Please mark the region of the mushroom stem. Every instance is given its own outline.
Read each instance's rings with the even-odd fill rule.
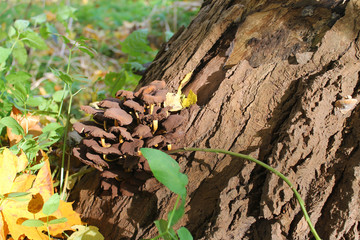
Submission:
[[[119,126],[118,122],[115,118],[114,122],[114,126]]]
[[[138,153],[138,156],[142,156],[142,154],[140,150],[136,153]]]
[[[158,128],[158,120],[153,120],[153,126],[152,124],[153,129],[153,133],[155,133]]]
[[[118,159],[114,159],[112,160],[108,159],[106,154],[103,154],[103,159],[106,161],[111,162],[116,160]]]
[[[102,147],[107,148],[111,147],[111,144],[107,144],[105,141],[105,138],[103,137],[101,137],[101,143]]]
[[[167,147],[168,151],[171,151],[172,147],[171,144],[168,144]]]
[[[104,130],[107,131],[107,128],[106,121],[103,122]]]
[[[150,104],[150,115],[152,115],[154,110],[154,105],[156,104]]]
[[[136,118],[138,125],[140,122],[140,118],[137,112],[138,111],[133,112],[135,113]]]
[[[122,135],[120,135],[119,138],[119,142],[120,144],[124,142]]]

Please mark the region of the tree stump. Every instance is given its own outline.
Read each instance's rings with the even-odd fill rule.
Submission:
[[[298,0],[282,1],[260,0],[207,0],[203,4],[198,15],[187,28],[177,32],[161,50],[141,81],[139,87],[158,79],[165,80],[169,88],[175,91],[186,74],[193,71],[193,75],[183,92],[194,91],[198,97],[198,105],[190,109],[183,146],[217,148],[248,154],[272,166],[289,178],[303,198],[312,221],[322,239],[359,239],[360,201],[360,105],[348,109],[343,105],[335,105],[337,101],[349,95],[359,101],[360,81],[360,0]],[[307,239],[312,236],[300,208],[291,190],[281,179],[255,164],[242,159],[208,153],[197,152],[176,155],[182,170],[189,178],[186,214],[178,226],[186,226],[196,239]],[[76,200],[76,209],[88,224],[98,226],[107,240],[150,238],[158,233],[152,221],[165,217],[173,206],[176,196],[164,187],[152,194],[143,192],[132,197],[119,196],[113,199],[108,196],[102,196],[98,182],[99,172],[84,175],[72,194]]]

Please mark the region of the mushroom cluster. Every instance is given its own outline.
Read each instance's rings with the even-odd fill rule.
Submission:
[[[80,134],[83,138],[77,147],[73,148],[73,155],[79,159],[80,161],[101,171],[102,181],[102,188],[106,191],[111,191],[112,196],[117,196],[120,192],[124,195],[130,196],[141,189],[145,185],[149,185],[153,181],[151,172],[148,163],[139,150],[142,147],[157,148],[163,150],[169,150],[174,147],[184,134],[180,127],[186,118],[179,112],[171,112],[169,107],[164,107],[164,103],[168,92],[163,81],[154,81],[147,86],[141,88],[136,92],[120,90],[116,93],[116,98],[110,98],[100,101],[95,107],[89,106],[82,106],[81,109],[88,114],[92,114],[92,121],[78,122],[73,125],[74,130]],[[148,190],[155,187],[147,186]]]

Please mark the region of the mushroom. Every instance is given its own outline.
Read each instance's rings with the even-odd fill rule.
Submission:
[[[107,138],[107,139],[116,140],[116,136],[113,134],[105,131],[99,127],[95,126],[93,123],[88,125],[80,122],[78,122],[73,125],[74,130],[81,134],[83,133],[88,134],[93,137],[98,137],[102,139]]]
[[[158,135],[154,137],[149,139],[149,140],[146,141],[146,146],[149,147],[158,147],[159,144],[163,142],[164,142],[165,138],[165,137],[161,135]]]
[[[138,90],[138,91],[134,93],[134,96],[138,98],[142,98],[140,97],[143,96],[145,94],[149,94],[156,90],[156,86],[154,85],[150,85],[142,87]]]
[[[108,98],[103,100],[98,103],[98,106],[104,108],[120,108],[121,106],[122,101],[116,98]]]
[[[136,137],[136,135],[139,139],[146,138],[154,136],[152,135],[150,127],[146,125],[141,124],[139,125],[135,128],[133,133],[132,136],[132,137]]]
[[[103,171],[103,168],[100,166],[89,160],[85,155],[87,151],[86,148],[82,148],[81,145],[79,147],[73,148],[73,155],[78,159],[85,164],[95,168],[99,170],[99,171]]]
[[[123,90],[119,90],[118,92],[117,90],[116,97],[124,97],[126,99],[133,99],[134,97],[134,93],[130,91]]]
[[[135,111],[140,112],[144,112],[144,110],[145,110],[143,106],[142,106],[138,103],[132,100],[128,100],[124,102],[124,106],[125,106],[134,110]]]
[[[109,128],[109,132],[118,134],[120,134],[118,135],[122,137],[119,140],[119,141],[123,139],[122,138],[125,138],[127,140],[133,141],[133,139],[130,133],[128,132],[126,128],[117,126],[113,126]]]
[[[129,125],[132,121],[133,120],[132,116],[125,111],[120,108],[108,108],[110,109],[106,109],[104,113],[104,116],[111,119],[117,120],[121,126],[125,125]]]
[[[80,106],[81,110],[88,114],[92,114],[92,115],[100,113],[101,113],[105,112],[103,110],[94,108],[90,106],[81,106],[81,108]]]
[[[184,119],[184,117],[180,115],[170,115],[162,124],[162,126],[167,130],[165,131],[170,132],[181,125],[183,123]]]
[[[166,87],[166,85],[165,81],[161,80],[156,80],[152,81],[149,85],[153,85],[157,88],[155,89],[162,89]]]
[[[100,154],[104,154],[107,155],[109,154],[120,155],[122,154],[119,148],[120,143],[116,143],[111,145],[111,147],[105,148],[100,145],[99,144],[96,140],[92,139],[84,139],[82,143],[96,152]]]
[[[109,167],[108,163],[101,158],[98,154],[92,154],[94,153],[87,152],[86,155],[87,159],[91,160],[96,164],[102,167],[104,167],[109,168]]]
[[[138,139],[134,139],[134,141],[132,142],[124,142],[121,146],[121,151],[124,155],[125,154],[132,156],[137,156],[138,154],[139,149],[144,145],[144,141]]]

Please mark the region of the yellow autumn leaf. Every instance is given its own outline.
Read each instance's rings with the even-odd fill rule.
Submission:
[[[185,108],[189,107],[194,104],[196,104],[197,100],[197,96],[191,89],[187,97],[183,99],[182,103],[181,104],[183,108]]]
[[[8,199],[5,199],[0,206],[1,212],[1,216],[0,227],[7,225],[8,232],[2,227],[3,231],[0,231],[0,240],[9,233],[15,239],[19,239],[20,236],[24,235],[31,239],[45,240],[50,238],[43,232],[47,232],[47,227],[45,226],[35,228],[21,225],[22,222],[27,219],[35,219],[46,218],[46,216],[41,210],[35,214],[28,211],[29,201],[31,198],[31,194],[38,196],[39,193],[45,202],[54,194],[50,166],[47,155],[43,153],[44,164],[36,176],[31,174],[23,173],[16,178],[17,168],[24,159],[23,153],[19,158],[8,150],[6,148],[0,156],[0,182],[0,194],[4,195],[10,192],[26,192],[30,193],[27,201],[16,201]],[[78,213],[72,210],[72,203],[68,203],[61,200],[59,207],[50,217],[56,219],[66,217],[68,220],[64,223],[49,225],[50,234],[54,236],[60,234],[66,230],[71,230],[72,225],[81,225],[81,220]],[[31,204],[35,204],[33,201]]]
[[[168,111],[178,111],[182,109],[183,108],[181,104],[181,95],[174,93],[167,93],[166,95],[166,99],[164,103],[164,107],[170,107],[170,110]]]

